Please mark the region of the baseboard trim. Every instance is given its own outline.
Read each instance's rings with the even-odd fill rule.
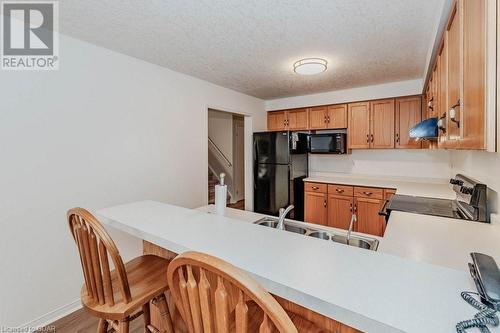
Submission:
[[[82,308],[81,301],[79,298],[70,303],[45,314],[25,324],[18,327],[19,330],[23,332],[25,331],[28,332],[27,328],[28,329],[37,328],[41,328],[53,323],[58,320]]]

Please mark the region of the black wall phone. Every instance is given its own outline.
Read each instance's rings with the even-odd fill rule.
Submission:
[[[474,327],[478,327],[481,332],[490,332],[486,325],[499,326],[499,319],[495,312],[500,311],[500,271],[494,259],[490,256],[479,253],[471,253],[472,261],[469,265],[470,273],[476,285],[478,293],[466,292],[460,293],[463,299],[479,311],[472,319],[466,320],[461,322],[456,325],[456,329],[458,333],[463,333],[468,329]],[[474,298],[474,294],[478,295],[481,302]]]

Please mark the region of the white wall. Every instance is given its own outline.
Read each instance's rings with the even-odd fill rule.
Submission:
[[[0,72],[1,108],[0,115],[0,224],[0,260],[2,267],[0,274],[0,325],[13,326],[22,325],[48,313],[37,323],[52,319],[50,312],[78,299],[82,280],[76,248],[70,236],[65,217],[66,210],[76,205],[95,209],[136,200],[151,199],[189,207],[201,206],[207,202],[207,107],[254,115],[246,121],[246,144],[251,147],[251,130],[265,130],[264,102],[260,100],[129,57],[61,35],[60,70],[53,72]],[[246,179],[251,182],[251,170],[247,170]],[[139,246],[135,241],[133,251],[137,251]],[[245,159],[251,162],[251,154]]]
[[[423,150],[353,150],[352,154],[342,155],[317,155],[311,154],[309,160],[309,169],[311,175],[320,175],[334,172],[337,173],[350,173],[363,175],[374,175],[400,177],[406,177],[432,179],[445,179],[450,177],[451,171],[451,166],[450,153],[447,151]]]
[[[208,117],[208,136],[218,147],[221,150],[231,163],[233,162],[233,114],[231,113],[213,110],[209,110]]]
[[[491,190],[488,194],[488,200],[491,212],[495,213],[499,213],[500,201],[499,195],[500,191],[500,153],[477,151],[453,151],[451,157],[453,173],[462,173],[474,178],[479,181],[486,184]]]
[[[422,79],[388,83],[363,87],[340,90],[301,96],[290,97],[266,101],[266,111],[274,110],[321,105],[341,103],[376,99],[410,95],[421,94],[423,87],[423,83]]]

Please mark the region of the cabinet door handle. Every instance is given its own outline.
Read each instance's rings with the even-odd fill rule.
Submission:
[[[399,143],[400,140],[399,133],[396,133],[396,143]]]
[[[368,143],[370,142],[369,139],[370,141],[369,137],[370,139],[369,134],[367,134],[366,137],[367,137],[366,142]]]
[[[460,107],[460,99],[459,99],[456,104],[451,107],[449,111],[449,117],[452,122],[456,123],[458,128],[460,128],[460,120],[457,120],[456,113],[456,108],[459,107]]]
[[[325,114],[324,119],[324,123],[327,123],[327,117]]]
[[[357,204],[355,204],[354,207],[354,211],[356,214],[357,210]]]
[[[341,193],[345,192],[343,191],[345,190],[337,188],[336,191],[336,192]]]
[[[327,117],[327,122],[330,123],[330,116]]]
[[[352,214],[353,210],[353,205],[354,204],[350,203],[350,211]]]
[[[324,200],[324,205],[323,203],[324,207],[327,207],[327,202],[328,201]]]
[[[371,134],[371,141],[373,144],[374,140],[374,136],[375,135]]]
[[[373,194],[372,192],[365,191],[362,193],[366,195],[369,196]]]

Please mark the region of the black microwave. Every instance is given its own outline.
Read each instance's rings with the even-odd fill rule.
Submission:
[[[326,133],[321,134],[311,134],[309,140],[309,149],[310,153],[331,154],[345,154],[347,151],[347,137],[346,133]]]

